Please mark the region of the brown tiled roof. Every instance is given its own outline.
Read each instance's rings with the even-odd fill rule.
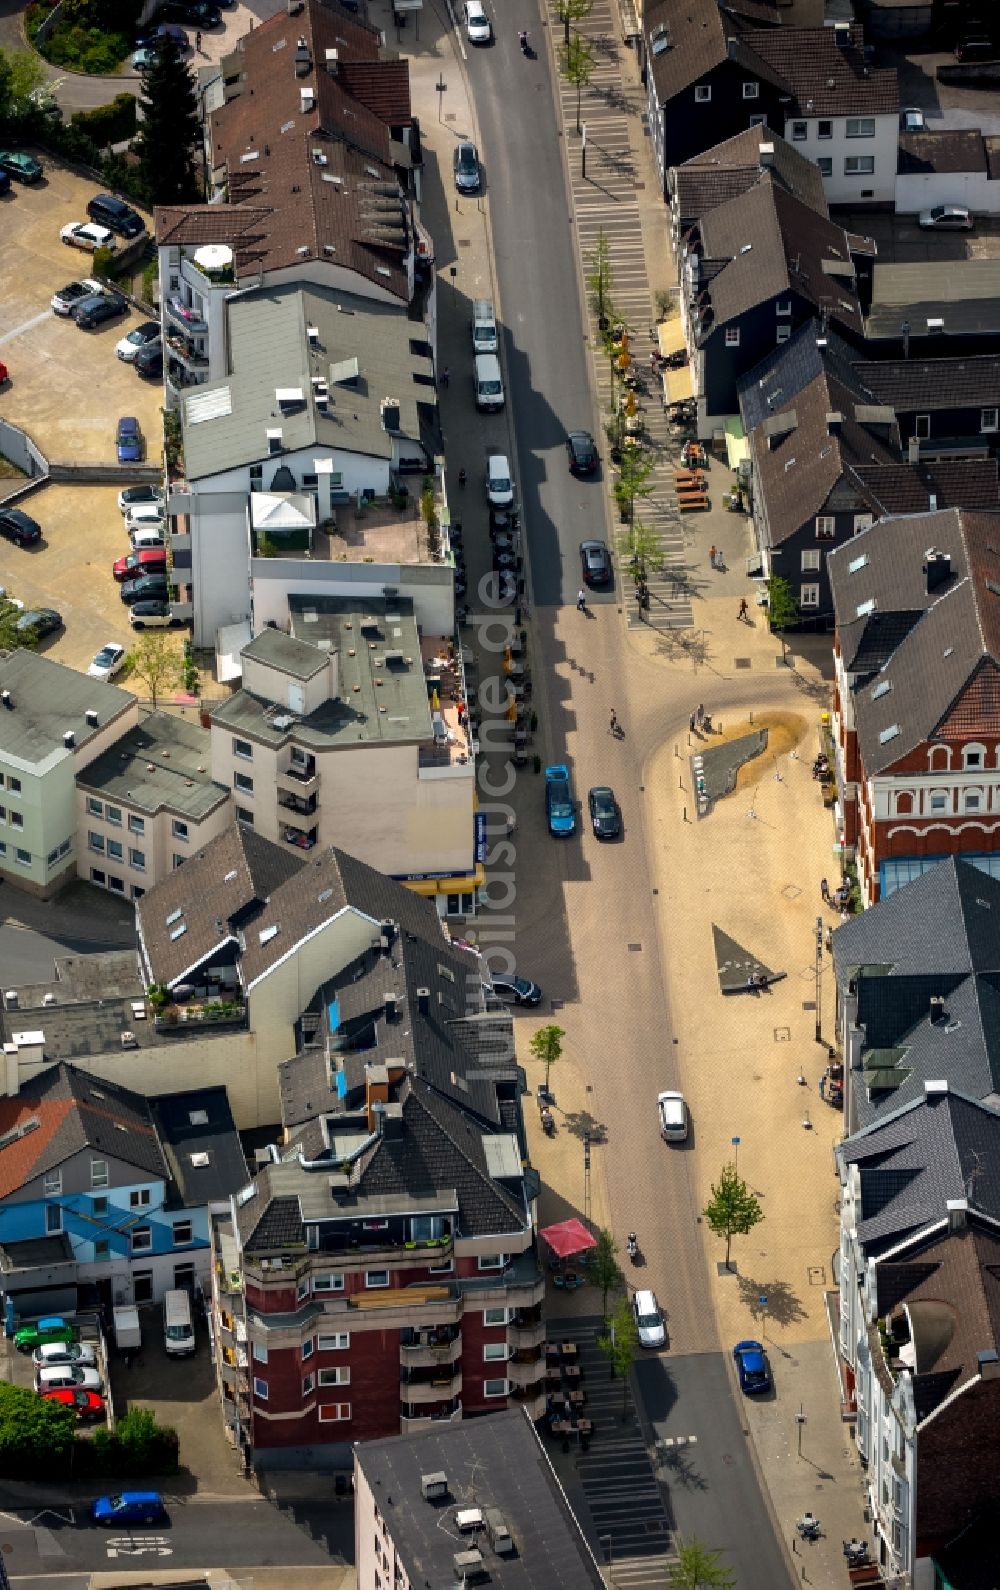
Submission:
[[[788,85],[795,101],[789,112],[819,117],[896,114],[900,105],[896,69],[873,69],[865,66],[863,51],[863,28],[858,24],[851,25],[849,48],[843,50],[836,41],[833,28],[754,30],[744,36],[745,44],[764,60],[778,77]]]
[[[996,358],[990,356],[964,358],[916,359],[896,361],[859,361],[855,367],[859,379],[881,403],[891,405],[897,412],[914,411],[920,412],[996,405],[998,382]]]
[[[858,466],[850,469],[849,479],[858,486],[862,498],[877,516],[922,512],[928,509],[933,495],[938,509],[953,508],[986,509],[1000,506],[997,458],[985,458],[923,462],[912,465],[907,462]]]
[[[775,82],[771,68],[759,56],[746,51],[740,39],[747,29],[747,21],[732,9],[724,12],[714,0],[655,0],[644,10],[643,25],[650,71],[659,102],[666,103],[700,80],[726,59],[730,52],[728,40],[734,39],[734,58],[753,75]],[[653,47],[661,28],[665,29],[669,47],[658,50]],[[752,20],[759,20],[754,10]]]
[[[362,104],[390,128],[409,124],[412,119],[408,62],[405,58],[394,61],[378,61],[346,60],[340,65],[339,80],[346,92]]]
[[[683,222],[690,222],[705,215],[719,205],[748,191],[760,181],[763,169],[760,158],[761,145],[772,144],[774,152],[771,170],[774,180],[809,207],[826,218],[829,213],[822,178],[815,163],[807,159],[779,134],[764,126],[754,126],[672,169],[670,184]]]
[[[987,158],[982,135],[978,129],[948,129],[900,133],[897,168],[898,174],[987,172]]]
[[[234,248],[237,260],[258,249],[269,224],[272,212],[269,207],[238,206],[213,204],[183,207],[156,207],[156,239],[159,246],[198,246],[223,242]]]

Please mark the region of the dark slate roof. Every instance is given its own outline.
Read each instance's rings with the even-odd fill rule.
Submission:
[[[788,113],[817,117],[897,115],[899,107],[897,75],[894,68],[872,69],[865,64],[863,27],[852,23],[848,48],[839,47],[832,27],[806,28],[785,27],[746,35],[746,43],[767,62],[773,72],[790,87],[794,102]]]
[[[0,1098],[0,1138],[8,1139],[0,1145],[0,1197],[8,1196],[44,1173],[63,1164],[88,1147],[134,1167],[141,1176],[168,1181],[170,1172],[161,1152],[149,1100],[119,1085],[98,1079],[61,1061],[25,1083],[15,1097]]]
[[[451,1585],[455,1579],[454,1556],[465,1544],[455,1525],[455,1511],[464,1505],[500,1511],[516,1547],[509,1556],[498,1556],[482,1535],[477,1542],[483,1554],[489,1584],[503,1590],[596,1590],[605,1583],[530,1420],[520,1409],[511,1409],[468,1422],[436,1426],[401,1437],[365,1442],[356,1449],[359,1469],[373,1494],[395,1549],[413,1584]],[[421,1492],[423,1474],[446,1473],[450,1492],[447,1502],[427,1502]]]
[[[718,206],[756,186],[766,168],[771,171],[776,182],[810,208],[826,218],[829,214],[823,181],[816,164],[804,156],[779,134],[765,126],[753,126],[672,169],[669,185],[675,198],[682,225],[687,225]],[[765,167],[760,155],[761,145],[773,145],[773,157]]]
[[[838,927],[833,934],[834,958],[839,983],[844,986],[856,967],[883,967],[893,976],[934,974],[964,976],[970,973],[1000,973],[1000,882],[963,860],[951,858],[936,865],[899,890]]]
[[[897,170],[899,174],[942,173],[987,173],[987,160],[982,133],[977,129],[926,130],[915,132],[900,131]]]
[[[928,1094],[887,1115],[840,1144],[836,1152],[841,1166],[858,1165],[861,1179],[861,1209],[857,1235],[866,1254],[879,1254],[913,1231],[945,1217],[948,1200],[968,1199],[970,1205],[995,1218],[1000,1216],[1000,1114],[944,1085],[944,1091]]]
[[[873,395],[875,401],[892,406],[898,412],[928,412],[969,407],[995,406],[997,402],[997,362],[992,356],[972,356],[963,358],[915,359],[892,361],[858,361],[855,366],[858,379]]]
[[[818,320],[812,320],[799,327],[787,342],[778,346],[749,372],[737,379],[744,431],[748,435],[766,420],[792,406],[798,394],[817,378],[827,372],[835,377],[841,385],[859,391],[869,402],[868,389],[855,373],[853,349],[832,330],[823,330]]]
[[[867,776],[885,771],[927,739],[1000,734],[1000,513],[953,509],[884,520],[830,553],[827,561],[845,670],[856,676],[853,697],[859,748]],[[950,577],[929,594],[924,566],[929,547],[950,556]]]
[[[151,1098],[149,1104],[174,1185],[184,1206],[193,1208],[227,1200],[249,1180],[248,1168],[229,1104],[226,1088],[219,1086]]]

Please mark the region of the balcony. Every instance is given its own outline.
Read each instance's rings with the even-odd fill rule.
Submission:
[[[404,1408],[400,1421],[400,1430],[403,1435],[413,1430],[424,1429],[438,1423],[454,1423],[460,1421],[462,1416],[462,1407],[460,1399],[451,1404],[447,1404],[431,1413],[419,1412],[412,1404],[413,1411],[411,1412]]]
[[[533,1348],[544,1342],[546,1331],[545,1324],[540,1307],[516,1313],[512,1322],[507,1331],[507,1341],[512,1348],[521,1350]]]
[[[524,1388],[535,1388],[535,1394],[543,1394],[545,1368],[543,1355],[531,1356],[519,1354],[507,1362],[507,1378],[512,1386]]]
[[[531,1419],[536,1421],[544,1416],[546,1409],[546,1400],[543,1383],[537,1390],[534,1386],[520,1386],[515,1384],[511,1385],[509,1397],[510,1402],[524,1407]]]
[[[282,792],[279,787],[277,802],[279,807],[300,816],[311,816],[316,812],[318,805],[318,797],[315,792],[305,797],[289,792]]]
[[[319,778],[314,758],[305,763],[292,763],[286,768],[278,771],[277,782],[279,789],[283,787],[301,797],[317,792],[319,787]]]
[[[280,827],[280,834],[283,841],[290,846],[307,851],[315,847],[318,839],[318,827],[314,825],[308,828],[290,825]]]
[[[174,296],[167,300],[165,306],[166,312],[171,322],[187,333],[197,335],[207,335],[209,327],[207,323],[192,306],[186,304],[181,298]]]
[[[414,1333],[419,1339],[409,1343],[401,1342],[399,1352],[400,1365],[406,1369],[447,1367],[457,1362],[462,1353],[462,1341],[460,1332],[456,1329],[447,1331]]]
[[[400,1398],[402,1403],[410,1407],[422,1407],[434,1404],[439,1404],[446,1399],[450,1400],[458,1396],[462,1387],[462,1372],[458,1370],[450,1374],[444,1373],[425,1380],[400,1381]]]
[[[207,372],[209,367],[209,359],[185,338],[171,331],[167,333],[166,342],[169,352],[190,370]]]
[[[461,1317],[462,1305],[457,1289],[449,1285],[423,1285],[355,1294],[347,1300],[347,1321],[355,1310],[370,1316],[378,1315],[383,1328],[388,1330],[402,1328],[424,1319],[428,1325],[458,1324]]]
[[[174,1030],[185,1030],[194,1025],[210,1027],[246,1027],[248,1018],[240,990],[228,990],[219,997],[197,999],[187,999],[175,996],[174,1000],[155,1012],[154,1023],[157,1032],[168,1033]]]

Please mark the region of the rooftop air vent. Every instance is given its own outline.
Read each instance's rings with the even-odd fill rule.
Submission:
[[[97,711],[93,709],[87,709],[85,712],[85,721],[89,727],[96,728],[99,723],[99,715]]]
[[[443,1470],[421,1475],[421,1492],[424,1499],[430,1501],[445,1499],[449,1494],[449,1486],[447,1476]]]

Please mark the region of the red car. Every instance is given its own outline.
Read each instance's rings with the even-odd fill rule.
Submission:
[[[113,566],[113,574],[116,581],[121,582],[149,574],[166,572],[167,562],[165,548],[147,548],[131,553],[117,560]]]
[[[104,1417],[104,1399],[95,1392],[79,1388],[66,1388],[47,1391],[41,1394],[44,1400],[52,1401],[74,1410],[81,1421]]]
[[[0,385],[5,384],[9,379],[9,374],[8,367],[0,360]]]

